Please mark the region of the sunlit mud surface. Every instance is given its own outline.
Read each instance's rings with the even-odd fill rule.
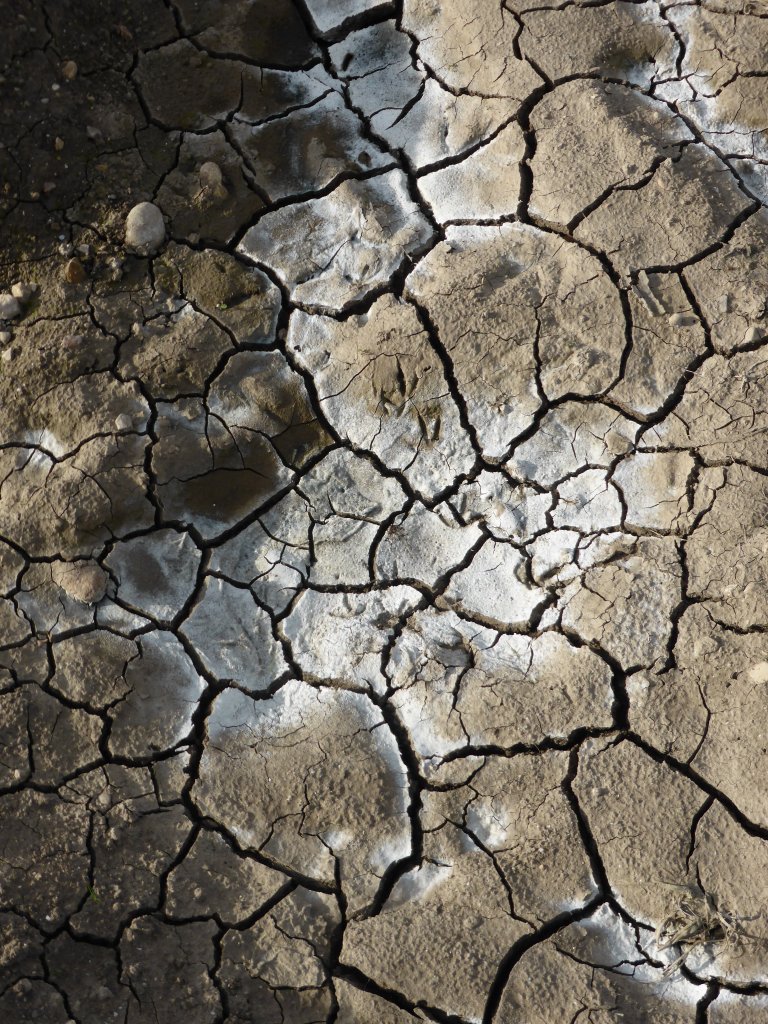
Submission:
[[[519,0],[0,0],[0,1024],[762,1024],[768,1017],[768,6],[757,0],[582,3]]]

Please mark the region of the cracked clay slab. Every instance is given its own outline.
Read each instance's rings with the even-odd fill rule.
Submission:
[[[768,1017],[767,495],[768,368],[768,12],[762,0],[566,3],[537,0],[71,0],[5,3],[0,38],[0,1024],[763,1024]]]

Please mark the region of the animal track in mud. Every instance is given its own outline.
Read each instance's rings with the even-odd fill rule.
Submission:
[[[9,1023],[376,1024],[605,1020],[735,1024],[763,1020],[768,1008],[768,870],[766,541],[767,135],[768,11],[733,0],[540,4],[407,0],[118,0],[112,5],[18,0],[0,42],[0,316],[0,1019]],[[694,943],[663,941],[682,932],[681,891],[728,916]]]

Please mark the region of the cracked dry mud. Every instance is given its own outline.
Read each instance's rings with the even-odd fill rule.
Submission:
[[[519,0],[7,0],[0,4],[0,819],[0,1023],[5,1024],[609,1024],[760,1024],[768,1019],[768,789],[768,6],[760,0],[580,3]],[[667,948],[658,936],[682,906],[715,907],[728,927]]]

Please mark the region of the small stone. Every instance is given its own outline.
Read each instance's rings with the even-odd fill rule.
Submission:
[[[63,63],[61,67],[61,73],[63,78],[68,81],[72,81],[77,77],[78,71],[78,67],[75,61],[69,60]]]
[[[25,304],[29,302],[37,291],[39,287],[35,284],[24,282],[15,282],[11,288],[11,293],[20,303]]]
[[[124,266],[123,262],[119,257],[113,256],[108,259],[106,265],[106,273],[110,281],[117,282],[122,278]]]
[[[108,811],[112,805],[112,801],[109,789],[103,789],[94,800],[95,807],[103,812]]]
[[[727,314],[730,310],[730,295],[727,293],[721,295],[718,303],[720,313]]]
[[[88,274],[79,259],[72,257],[65,265],[63,271],[64,279],[71,284],[79,284],[88,280]]]
[[[199,173],[200,181],[203,186],[209,188],[214,188],[223,184],[223,176],[220,168],[215,162],[207,161],[201,165]]]
[[[752,325],[747,331],[744,337],[744,344],[752,344],[761,340],[765,337],[765,329],[756,325]]]
[[[0,344],[6,344],[11,341],[12,337],[12,332],[3,330],[5,331],[0,331]]]
[[[166,231],[161,210],[155,205],[148,202],[142,202],[132,208],[126,219],[125,240],[128,247],[141,255],[152,255],[164,244],[166,237]]]
[[[65,144],[63,139],[58,136],[54,140],[54,148],[56,152],[61,152],[64,148]]]
[[[227,195],[227,189],[224,183],[223,173],[218,165],[211,160],[202,164],[199,173],[200,182],[204,190],[219,199],[224,199]]]
[[[18,354],[18,350],[14,346],[10,346],[3,350],[0,357],[4,363],[9,363],[15,359]]]
[[[73,599],[83,604],[92,605],[102,599],[106,592],[108,577],[106,572],[96,563],[53,563],[52,568],[52,580]]]
[[[45,181],[42,186],[42,191],[45,195],[49,194],[56,189],[56,183],[51,181]]]
[[[0,294],[0,319],[8,320],[16,318],[20,316],[22,311],[21,306],[18,300],[13,294]]]
[[[118,431],[124,431],[130,429],[132,426],[132,419],[128,414],[122,413],[115,418],[115,426]]]

